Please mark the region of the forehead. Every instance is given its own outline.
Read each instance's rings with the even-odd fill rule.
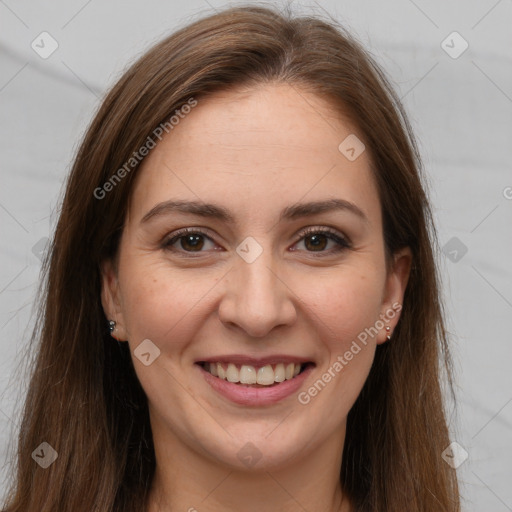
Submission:
[[[357,136],[357,131],[332,104],[313,94],[295,86],[268,84],[252,88],[217,93],[205,99],[199,98],[195,107],[179,121],[146,158],[139,170],[133,193],[132,214],[140,219],[154,203],[178,197],[208,202],[226,204],[260,215],[274,208],[279,211],[289,203],[296,203],[302,199],[310,201],[338,197],[357,203],[363,203],[361,207],[369,217],[380,212],[367,211],[379,202],[366,150],[352,162],[339,149],[340,144],[349,137]]]

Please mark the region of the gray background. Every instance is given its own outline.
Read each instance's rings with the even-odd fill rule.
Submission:
[[[456,366],[457,408],[450,412],[452,436],[469,455],[459,468],[465,511],[512,511],[512,357],[512,347],[509,323],[512,317],[512,36],[512,0],[457,1],[395,0],[385,2],[321,0],[317,2],[292,2],[295,12],[330,14],[349,28],[385,67],[406,105],[420,143],[428,175],[441,245],[446,248],[439,259]],[[54,227],[63,184],[78,143],[105,91],[113,84],[127,64],[157,40],[199,16],[228,5],[221,1],[191,0],[182,3],[159,0],[136,1],[62,0],[47,2],[0,0],[1,75],[0,79],[1,157],[0,219],[2,230],[0,257],[0,460],[8,462],[13,446],[9,436],[17,427],[17,417],[26,382],[16,365],[23,361],[39,274],[41,250]],[[33,40],[41,46],[39,34],[47,30],[59,45],[56,51],[45,60],[30,47]],[[455,59],[442,48],[459,54],[464,41],[450,34],[456,30],[470,47]],[[10,468],[3,462],[2,480]]]

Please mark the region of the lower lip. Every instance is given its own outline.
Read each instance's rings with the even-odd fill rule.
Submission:
[[[298,391],[313,369],[313,365],[308,366],[304,371],[295,377],[269,387],[254,388],[232,383],[214,376],[203,368],[200,364],[197,364],[204,378],[213,389],[233,402],[241,405],[256,406],[262,406],[276,403],[293,394]]]

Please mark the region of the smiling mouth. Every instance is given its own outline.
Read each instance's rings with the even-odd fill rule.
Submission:
[[[215,377],[245,387],[271,387],[287,380],[291,380],[308,368],[314,366],[313,362],[299,363],[280,363],[271,365],[269,364],[261,367],[257,367],[250,365],[240,365],[232,363],[216,362],[199,362],[198,364],[206,371]]]

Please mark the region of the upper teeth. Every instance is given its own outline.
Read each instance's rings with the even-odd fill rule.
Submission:
[[[277,382],[282,382],[285,380],[289,380],[296,376],[301,371],[302,365],[293,363],[286,364],[282,363],[277,364],[274,368],[270,365],[263,366],[258,369],[250,365],[242,365],[239,367],[232,363],[226,365],[221,363],[206,363],[205,369],[215,376],[233,383],[250,384],[271,385]]]

